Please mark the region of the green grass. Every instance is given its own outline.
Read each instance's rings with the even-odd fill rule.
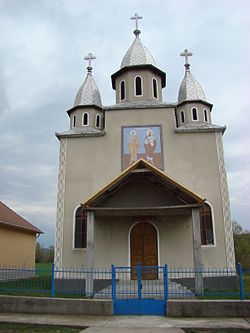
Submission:
[[[37,263],[36,262],[35,267],[37,271],[41,271],[52,272],[52,263]]]
[[[44,333],[42,332],[51,333],[77,333],[81,331],[86,327],[77,328],[73,327],[66,327],[50,325],[38,325],[28,324],[4,323],[0,323],[0,333],[22,333],[20,332],[31,333],[35,332]]]

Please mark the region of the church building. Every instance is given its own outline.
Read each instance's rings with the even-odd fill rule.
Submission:
[[[134,266],[139,263],[144,266],[162,266],[167,264],[171,267],[225,267],[235,270],[235,260],[229,198],[223,151],[222,136],[226,128],[212,123],[212,104],[206,100],[205,94],[201,86],[191,73],[189,61],[192,54],[185,49],[181,54],[184,58],[184,77],[180,85],[177,102],[169,103],[164,102],[162,92],[166,85],[166,73],[158,68],[154,58],[141,41],[138,21],[141,17],[135,14],[136,27],[134,31],[135,39],[122,59],[120,68],[111,76],[112,87],[116,94],[116,104],[103,107],[100,93],[93,77],[92,62],[95,57],[90,53],[84,59],[88,61],[87,76],[76,95],[73,107],[67,111],[70,124],[68,130],[56,134],[60,145],[56,227],[55,260],[56,267],[83,266],[89,268],[108,268],[113,264],[119,266]]]

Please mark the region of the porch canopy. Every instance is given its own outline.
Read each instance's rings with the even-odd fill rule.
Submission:
[[[106,186],[86,201],[82,203],[82,207],[87,211],[87,267],[93,267],[94,257],[94,224],[95,216],[100,215],[109,215],[124,216],[132,215],[136,216],[141,215],[181,215],[186,214],[192,216],[193,251],[194,267],[198,272],[202,266],[201,246],[200,225],[200,216],[199,212],[200,208],[206,200],[144,160],[140,159],[124,171],[116,178]],[[196,290],[202,291],[202,278],[200,274],[195,274],[195,280]]]
[[[128,168],[106,186],[87,200],[81,205],[88,211],[92,211],[97,215],[127,215],[175,215],[190,214],[193,208],[200,208],[204,203],[205,199],[203,198],[144,160],[140,159]]]

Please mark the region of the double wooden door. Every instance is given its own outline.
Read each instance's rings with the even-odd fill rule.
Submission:
[[[136,224],[133,228],[131,232],[130,239],[131,266],[134,267],[140,263],[141,267],[141,275],[142,279],[157,279],[158,274],[157,273],[158,270],[152,267],[153,265],[154,267],[158,266],[158,253],[157,236],[157,232],[155,228],[151,223],[142,222]],[[131,278],[136,280],[137,276],[137,271],[135,268],[131,273]]]

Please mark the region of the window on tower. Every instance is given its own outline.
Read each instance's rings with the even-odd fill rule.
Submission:
[[[76,115],[73,115],[73,122],[72,127],[75,128],[76,126]]]
[[[135,95],[138,96],[142,96],[142,78],[139,76],[138,75],[135,79]]]
[[[153,79],[152,83],[153,81],[153,97],[157,99],[158,99],[158,90],[157,83],[156,79]]]
[[[206,203],[200,210],[200,221],[201,241],[201,245],[214,245],[213,227],[212,216],[211,207]]]
[[[198,120],[198,116],[197,109],[196,108],[192,108],[192,119],[196,121]]]
[[[83,112],[82,121],[82,125],[84,126],[88,126],[89,122],[89,115],[86,111],[84,114]]]
[[[125,99],[125,81],[123,81],[125,80],[121,81],[120,86],[120,95],[121,101]]]
[[[185,114],[183,110],[181,110],[180,115],[180,121],[182,125],[185,121]]]
[[[96,116],[96,127],[99,128],[100,128],[100,116],[98,113]]]
[[[207,111],[208,110],[204,109],[204,121],[207,122],[208,122],[208,116]]]
[[[87,240],[87,215],[86,210],[85,210],[81,207],[80,207],[76,210],[75,217],[75,227],[74,236],[75,234],[74,241],[74,248],[86,248]]]

